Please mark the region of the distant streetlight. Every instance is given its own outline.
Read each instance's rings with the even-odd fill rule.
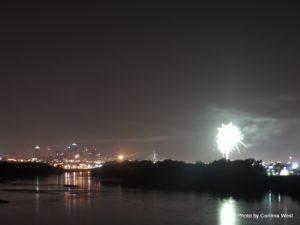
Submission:
[[[118,157],[117,157],[119,161],[123,161],[124,160],[124,156],[122,155],[118,155]]]

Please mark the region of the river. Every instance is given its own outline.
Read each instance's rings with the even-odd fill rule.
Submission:
[[[52,176],[41,178],[16,180],[0,184],[0,199],[8,200],[9,204],[0,204],[0,223],[6,225],[27,225],[31,224],[52,225],[57,224],[70,225],[100,225],[187,225],[206,224],[229,225],[252,224],[300,224],[300,202],[295,200],[290,196],[268,193],[257,199],[226,197],[221,198],[210,194],[191,192],[180,192],[160,191],[122,188],[117,185],[101,185],[100,179],[91,177],[88,172],[73,172],[57,176]],[[65,185],[78,185],[78,188],[63,186]]]

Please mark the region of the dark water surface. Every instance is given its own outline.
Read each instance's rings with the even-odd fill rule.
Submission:
[[[175,225],[214,224],[225,225],[254,224],[300,224],[300,202],[288,196],[277,194],[268,193],[257,199],[234,198],[232,197],[222,198],[207,194],[192,192],[173,192],[130,189],[125,189],[118,186],[103,186],[97,178],[90,177],[88,173],[66,173],[61,176],[54,176],[25,180],[18,180],[0,185],[0,199],[8,200],[9,204],[0,204],[0,224],[22,224],[26,225],[33,224],[52,225],[56,224],[93,225],[113,225]],[[274,215],[284,213],[293,214],[293,218],[262,218],[261,213]],[[65,184],[78,185],[78,188],[64,187]],[[258,214],[258,219],[253,218],[253,213]],[[248,218],[243,218],[242,214],[248,214]]]

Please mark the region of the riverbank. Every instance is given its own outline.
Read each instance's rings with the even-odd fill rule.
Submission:
[[[61,174],[65,171],[62,168],[54,167],[48,164],[44,163],[37,163],[23,162],[25,163],[17,162],[0,162],[0,179],[3,183],[4,180],[18,178],[32,177],[39,176],[45,176],[53,174]]]
[[[104,164],[102,168],[98,168],[91,171],[92,176],[100,177],[101,181],[105,185],[107,181],[114,180],[118,180],[121,186],[126,187],[131,187],[153,189],[176,190],[192,190],[223,194],[234,194],[241,193],[258,194],[270,191],[285,193],[297,194],[300,187],[300,176],[274,177],[267,176],[265,169],[260,162],[253,159],[231,161],[221,160],[215,161],[209,164],[204,164],[200,162],[195,164],[189,164],[182,162],[168,160],[154,164],[149,161],[121,162],[111,162]]]

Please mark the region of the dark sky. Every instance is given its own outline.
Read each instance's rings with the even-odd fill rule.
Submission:
[[[281,159],[285,160],[291,155],[300,160],[300,63],[300,20],[299,7],[283,1],[241,1],[237,4],[221,3],[200,4],[178,3],[156,3],[152,1],[96,1],[92,3],[75,1],[54,3],[24,1],[20,3],[4,3],[0,9],[0,25],[1,29],[0,44],[0,154],[6,152],[23,152],[31,150],[38,144],[42,146],[65,145],[75,141],[82,144],[94,144],[106,155],[113,155],[121,151],[139,158],[145,158],[154,150],[162,157],[184,160],[212,160],[222,157],[216,149],[215,139],[217,128],[222,123],[233,122],[243,130],[248,148],[242,150],[241,154],[234,154],[233,158]]]

